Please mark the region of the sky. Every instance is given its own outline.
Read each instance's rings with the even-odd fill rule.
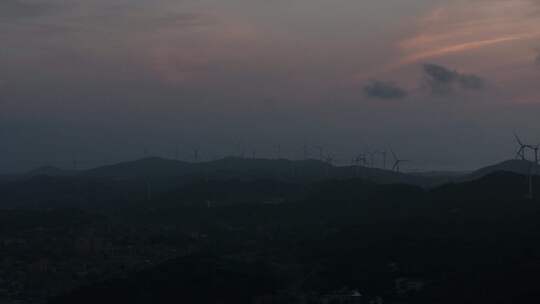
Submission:
[[[468,170],[514,157],[516,149],[513,131],[530,144],[540,144],[540,2],[534,0],[142,0],[1,0],[0,5],[0,133],[1,150],[0,173],[26,170],[44,165],[71,167],[75,158],[80,166],[91,167],[149,155],[190,160],[193,149],[198,148],[202,159],[213,159],[243,153],[260,157],[302,158],[304,145],[308,145],[312,157],[317,157],[319,145],[340,164],[349,164],[352,157],[366,151],[393,149],[399,157],[413,160],[404,170]]]

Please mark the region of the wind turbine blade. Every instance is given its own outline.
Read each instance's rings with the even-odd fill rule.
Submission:
[[[514,134],[513,132],[515,138],[519,145],[523,146],[523,144],[521,140],[518,135],[514,132]]]
[[[395,153],[391,148],[390,150],[392,155],[395,161],[396,160],[398,159]]]

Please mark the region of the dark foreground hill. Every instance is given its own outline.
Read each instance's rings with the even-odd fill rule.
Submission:
[[[135,222],[145,229],[168,226],[169,236],[196,231],[193,241],[198,247],[184,255],[120,278],[94,283],[52,299],[50,304],[103,302],[170,303],[171,298],[180,303],[329,303],[337,299],[352,301],[349,297],[355,289],[362,295],[362,304],[381,298],[386,303],[538,303],[540,299],[537,278],[540,273],[540,200],[528,200],[522,195],[525,176],[508,173],[495,173],[471,182],[450,184],[429,190],[411,185],[381,185],[359,179],[333,180],[311,184],[302,198],[279,204],[229,204],[213,206],[157,206],[152,210],[143,208],[119,215],[124,223]],[[540,185],[535,181],[535,188],[540,190]]]
[[[471,200],[502,200],[523,199],[527,198],[529,191],[529,179],[527,175],[523,175],[507,171],[496,171],[477,179],[461,182],[450,183],[434,188],[431,193],[444,200],[459,200],[465,202]],[[533,176],[531,185],[535,193],[540,194],[540,176]]]
[[[204,255],[174,259],[166,262],[156,267],[138,273],[129,278],[105,282],[84,290],[75,291],[67,295],[54,299],[49,303],[79,303],[83,304],[106,303],[185,303],[196,304],[219,303],[227,304],[246,303],[254,303],[282,287],[284,283],[283,278],[279,278],[275,270],[262,263],[237,261]]]

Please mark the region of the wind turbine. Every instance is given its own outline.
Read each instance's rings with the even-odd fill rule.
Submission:
[[[536,173],[538,167],[538,163],[539,159],[538,160],[538,155],[540,148],[540,144],[539,144],[535,146],[530,146],[530,148],[534,151],[534,155],[535,159],[534,158],[534,163],[531,162],[529,169],[528,184],[528,196],[529,200],[534,198],[533,185],[533,177]]]
[[[393,150],[390,150],[392,155],[394,159],[394,163],[392,169],[393,171],[400,172],[400,164],[405,162],[409,162],[409,160],[400,159],[398,158]]]
[[[365,158],[365,166],[368,166],[373,168],[376,167],[376,158],[379,153],[380,155],[380,151],[376,150],[372,150],[368,148],[367,148],[365,153],[363,153],[363,157]]]
[[[359,155],[360,159],[361,163],[362,161],[363,166],[367,166],[368,165],[368,161],[365,153],[363,153]]]
[[[514,135],[515,139],[519,146],[519,148],[516,154],[516,156],[522,160],[525,160],[525,150],[529,148],[535,150],[533,149],[535,148],[530,145],[524,144],[516,133],[514,131]]]
[[[514,132],[514,136],[516,141],[519,146],[516,156],[522,160],[526,160],[526,156],[525,153],[528,148],[534,152],[534,163],[532,160],[530,163],[528,173],[528,193],[527,197],[530,199],[534,199],[533,186],[533,176],[538,165],[539,160],[538,155],[540,148],[540,144],[535,146],[528,144],[523,143],[519,136]]]
[[[534,151],[534,155],[535,159],[534,161],[537,166],[539,161],[539,156],[540,144],[539,144],[535,146],[533,146],[530,148]]]
[[[359,171],[360,163],[365,166],[366,162],[366,158],[365,158],[364,154],[360,154],[358,155],[352,159],[353,166],[355,167],[355,174],[358,176]]]
[[[327,154],[324,158],[324,161],[331,165],[333,164],[334,160],[334,159],[331,154]]]
[[[331,154],[327,154],[324,158],[324,161],[330,166],[327,166],[327,171],[326,173],[328,178],[330,175],[330,170],[333,165],[334,159]]]
[[[367,159],[364,153],[360,153],[362,154],[359,154],[355,157],[353,158],[352,162],[357,166],[361,165],[366,166],[367,164]]]

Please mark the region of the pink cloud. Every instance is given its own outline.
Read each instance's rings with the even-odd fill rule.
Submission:
[[[473,2],[460,0],[437,8],[420,19],[414,34],[398,42],[398,48],[401,53],[401,58],[397,61],[397,66],[451,56],[458,56],[480,50],[484,53],[495,47],[505,47],[518,45],[522,46],[540,37],[540,18],[535,14],[531,14],[537,7],[536,2],[525,0],[505,0],[477,1]]]

